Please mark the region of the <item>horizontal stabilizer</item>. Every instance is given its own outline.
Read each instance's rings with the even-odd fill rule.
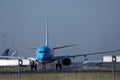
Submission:
[[[58,49],[65,48],[73,46],[76,46],[78,44],[71,44],[73,45],[69,45],[57,47],[53,48],[52,50]]]
[[[33,49],[35,50],[39,48],[35,47],[23,47],[21,48]]]

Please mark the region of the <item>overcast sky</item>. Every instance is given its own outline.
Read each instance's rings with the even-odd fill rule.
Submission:
[[[40,47],[40,46],[45,44],[45,31],[46,19],[48,19],[49,33],[49,46],[53,48],[53,47],[71,44],[78,44],[78,46],[68,48],[59,50],[56,50],[56,55],[71,55],[92,52],[106,51],[120,49],[120,0],[0,0],[0,52],[1,52],[6,48],[12,48],[12,40],[14,37],[14,49],[18,50],[20,56],[35,56],[35,50],[31,50],[23,48],[21,47],[23,46],[36,47]],[[89,59],[101,59],[103,55],[97,55],[89,57]],[[113,54],[119,55],[119,53],[115,53]],[[112,54],[108,54],[106,55],[110,55]]]

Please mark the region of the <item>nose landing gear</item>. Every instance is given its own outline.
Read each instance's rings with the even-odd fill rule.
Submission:
[[[32,61],[31,64],[31,70],[37,70],[37,66],[36,61]]]

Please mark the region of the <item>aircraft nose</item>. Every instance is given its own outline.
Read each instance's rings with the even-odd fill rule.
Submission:
[[[42,60],[44,58],[44,54],[37,54],[37,60]]]

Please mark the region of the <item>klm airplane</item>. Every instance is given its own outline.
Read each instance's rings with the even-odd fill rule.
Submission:
[[[49,63],[56,61],[57,61],[56,68],[57,70],[62,68],[62,65],[67,66],[71,64],[71,61],[69,57],[71,56],[67,57],[69,56],[54,56],[54,54],[53,54],[57,48],[58,49],[69,47],[77,45],[75,44],[64,46],[62,46],[53,48],[47,47],[49,46],[48,43],[48,24],[46,24],[46,38],[45,45],[38,48],[30,48],[33,49],[37,49],[36,52],[36,61],[35,62],[33,61],[31,65],[31,70],[35,69],[33,68],[37,69],[37,65],[36,62],[39,62],[37,63],[42,62],[43,68],[47,69],[46,68],[46,64]]]
[[[70,55],[58,56],[54,56],[54,54],[52,53],[54,53],[56,49],[66,48],[67,47],[76,46],[76,44],[69,45],[65,46],[56,47],[54,48],[50,48],[48,42],[48,24],[46,24],[46,40],[45,45],[38,48],[34,48],[32,49],[37,49],[36,52],[36,61],[39,62],[39,61],[42,62],[43,68],[47,69],[46,68],[46,66],[44,66],[48,63],[51,63],[55,61],[57,61],[56,66],[56,70],[61,70],[62,68],[62,66],[67,66],[71,65],[71,58],[75,59],[73,58],[77,57],[82,56],[86,57],[86,55],[93,55],[97,54],[110,53],[116,52],[120,51],[120,50],[115,50],[111,51],[101,52],[90,53],[75,55]],[[31,69],[35,69],[33,68],[37,69],[37,66],[34,61],[31,66]]]

